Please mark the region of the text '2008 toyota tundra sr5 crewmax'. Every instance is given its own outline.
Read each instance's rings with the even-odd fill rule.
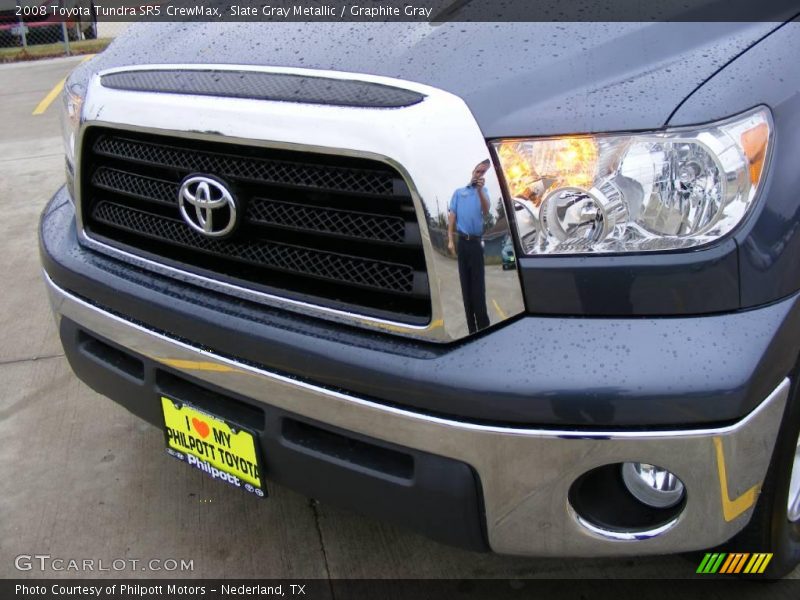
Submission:
[[[75,373],[88,385],[164,431],[166,452],[219,480],[264,498],[270,482],[423,532],[436,540],[478,551],[540,556],[623,556],[693,551],[721,546],[763,557],[741,571],[786,574],[800,557],[800,400],[797,389],[800,340],[800,22],[783,23],[443,23],[347,24],[324,23],[232,24],[208,24],[139,24],[67,80],[63,101],[67,180],[41,215],[40,242],[44,274],[65,352]]]

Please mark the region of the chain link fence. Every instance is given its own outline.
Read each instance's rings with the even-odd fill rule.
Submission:
[[[121,34],[130,24],[126,22],[98,22],[93,20],[60,22],[44,20],[38,21],[0,13],[0,48],[12,48],[27,49],[35,46],[52,45],[57,46],[53,50],[60,50],[66,55],[70,55],[82,45],[78,42],[99,39],[111,39]]]

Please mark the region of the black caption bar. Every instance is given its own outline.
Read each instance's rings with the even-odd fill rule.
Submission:
[[[120,600],[161,599],[170,600],[195,598],[206,600],[238,599],[263,600],[278,598],[297,600],[473,600],[488,600],[544,598],[593,600],[597,599],[638,600],[644,597],[655,600],[673,600],[683,598],[763,600],[766,589],[763,582],[719,578],[671,581],[668,586],[659,580],[546,580],[350,580],[346,579],[270,580],[117,580],[111,579],[33,580],[0,580],[0,596],[3,600],[20,599],[55,600]],[[800,588],[799,580],[786,580],[769,584],[770,598],[796,598]]]
[[[296,600],[314,600],[331,598],[329,582],[322,580],[271,580],[267,581],[249,580],[232,581],[220,580],[115,580],[111,579],[75,580],[8,580],[0,583],[0,596],[4,599],[71,600],[120,600],[196,598],[211,600],[226,598],[270,599],[285,598]]]
[[[574,2],[567,0],[383,0],[237,0],[176,0],[164,2],[157,0],[72,0],[59,3],[19,2],[17,6],[18,17],[27,20],[46,19],[60,21],[86,20],[94,13],[98,21],[150,21],[245,22],[249,21],[294,22],[307,21],[342,22],[428,22],[434,25],[447,22],[549,22],[648,21],[787,21],[800,12],[797,0],[597,0],[586,2]]]

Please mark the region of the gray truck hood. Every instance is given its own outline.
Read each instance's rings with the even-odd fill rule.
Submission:
[[[372,23],[154,23],[133,25],[103,53],[82,67],[79,76],[87,77],[89,72],[122,65],[172,63],[243,64],[301,67],[383,75],[428,84],[451,92],[465,99],[487,137],[553,134],[661,128],[679,103],[721,67],[778,26],[774,23],[450,23],[438,25],[423,23]]]

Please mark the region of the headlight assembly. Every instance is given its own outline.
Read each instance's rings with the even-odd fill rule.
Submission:
[[[523,251],[530,255],[662,251],[694,247],[712,242],[732,231],[743,218],[753,202],[766,169],[772,128],[769,112],[763,107],[733,118],[696,128],[668,130],[661,132],[501,140],[494,142],[508,190],[513,198],[517,228]]]

